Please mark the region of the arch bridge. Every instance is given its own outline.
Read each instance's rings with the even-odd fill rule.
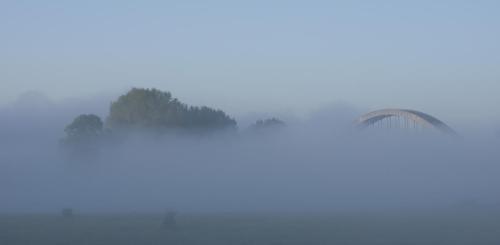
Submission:
[[[419,111],[406,109],[383,109],[370,112],[361,116],[361,117],[357,119],[356,124],[359,128],[375,127],[400,128],[411,129],[430,128],[449,135],[457,135],[453,129],[438,119],[428,114]]]

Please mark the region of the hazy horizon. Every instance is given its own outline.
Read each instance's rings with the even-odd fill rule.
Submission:
[[[303,2],[287,1],[240,3],[229,1],[198,2],[194,1],[143,2],[119,1],[87,1],[78,3],[57,1],[1,1],[0,6],[0,25],[3,37],[0,42],[0,107],[15,102],[17,96],[27,91],[38,91],[55,101],[63,101],[67,98],[113,97],[132,87],[154,87],[172,92],[178,98],[190,104],[213,106],[238,115],[281,112],[303,115],[333,104],[342,103],[365,110],[393,107],[421,110],[452,124],[480,125],[500,122],[500,115],[496,107],[500,104],[500,74],[497,68],[500,63],[500,35],[496,30],[500,23],[499,1],[389,1],[315,1]]]

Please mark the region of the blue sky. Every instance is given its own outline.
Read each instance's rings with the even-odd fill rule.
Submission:
[[[302,113],[333,103],[341,102],[368,109],[387,107],[412,108],[453,120],[476,121],[495,119],[500,121],[500,1],[424,1],[256,1],[0,1],[0,105],[12,102],[19,94],[29,90],[39,91],[56,100],[73,97],[120,93],[131,87],[155,87],[173,92],[180,99],[192,104],[205,104],[240,113],[284,110]]]

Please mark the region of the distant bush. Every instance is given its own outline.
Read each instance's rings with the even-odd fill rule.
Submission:
[[[66,126],[65,130],[66,136],[62,140],[63,145],[70,148],[77,150],[90,150],[96,147],[97,142],[103,133],[103,123],[101,119],[96,115],[92,114],[83,114],[76,117],[70,124]]]
[[[282,128],[287,125],[281,120],[276,118],[270,118],[268,119],[262,120],[258,120],[253,124],[250,127],[250,128],[255,130],[272,129],[277,129]]]
[[[74,217],[73,216],[74,214],[73,209],[69,208],[66,208],[62,209],[61,213],[63,217],[68,218]]]
[[[177,213],[172,211],[170,211],[165,214],[162,224],[163,226],[164,227],[168,229],[175,229],[177,228],[176,217]]]

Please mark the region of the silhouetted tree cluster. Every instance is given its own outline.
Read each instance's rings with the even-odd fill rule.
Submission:
[[[65,128],[66,138],[63,139],[65,143],[72,144],[76,144],[87,143],[95,140],[102,134],[103,130],[103,123],[101,119],[97,115],[91,114],[83,114],[78,116]]]
[[[119,132],[121,133],[133,130],[151,130],[159,133],[171,130],[184,130],[188,132],[209,132],[221,129],[236,129],[236,121],[228,116],[223,111],[210,108],[205,106],[199,107],[186,105],[175,98],[168,92],[164,92],[156,89],[147,89],[133,88],[127,93],[119,97],[116,101],[112,102],[109,115],[106,122],[107,130],[111,133]],[[80,150],[89,150],[95,147],[96,141],[104,135],[104,123],[97,115],[89,114],[83,114],[76,117],[65,129],[66,136],[62,141],[65,146]]]
[[[134,88],[126,94],[119,97],[118,100],[111,104],[110,113],[107,119],[107,125],[112,129],[122,130],[133,129],[152,129],[156,130],[177,129],[186,129],[190,130],[194,129],[207,130],[230,128],[236,128],[236,122],[220,110],[216,110],[205,106],[201,107],[189,106],[180,102],[168,92],[160,91],[156,89],[144,89]]]
[[[83,114],[76,117],[70,124],[66,126],[64,130],[66,134],[65,138],[62,139],[63,146],[70,150],[70,152],[80,155],[89,155],[89,153],[95,153],[98,147],[97,145],[103,133],[103,123],[101,119],[96,115],[92,114]]]
[[[250,128],[255,130],[270,129],[275,129],[282,128],[286,125],[282,120],[275,118],[270,118],[268,119],[262,120],[258,120],[253,124],[250,127]]]

